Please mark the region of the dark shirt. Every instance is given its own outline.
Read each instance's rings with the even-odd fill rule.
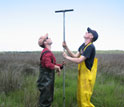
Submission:
[[[96,53],[95,46],[92,44],[87,47],[85,51],[82,50],[86,47],[85,43],[84,43],[79,47],[78,51],[81,53],[79,54],[86,57],[86,58],[85,62],[86,66],[90,71],[91,69],[93,64],[94,58]]]
[[[42,56],[42,53],[46,52],[44,51],[49,51],[43,55],[41,61],[42,68],[43,67],[50,69],[54,69],[54,66],[57,65],[61,67],[63,66],[60,64],[56,64],[56,59],[54,55],[49,49],[46,48],[45,47],[41,53]]]

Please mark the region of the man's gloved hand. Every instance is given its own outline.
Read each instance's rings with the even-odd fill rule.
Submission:
[[[66,64],[64,60],[62,63],[62,66],[59,68],[62,69],[64,68],[64,64],[65,66]]]
[[[67,49],[68,48],[66,42],[63,42],[62,44],[63,48]]]
[[[54,68],[58,74],[59,77],[61,73],[61,68],[59,66],[55,65]]]
[[[61,71],[60,67],[56,65],[55,64],[54,69],[57,71]]]

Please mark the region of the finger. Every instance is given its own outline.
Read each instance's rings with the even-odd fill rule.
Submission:
[[[60,69],[58,69],[58,72],[60,72]]]
[[[60,76],[60,74],[62,73],[58,72],[58,76]]]

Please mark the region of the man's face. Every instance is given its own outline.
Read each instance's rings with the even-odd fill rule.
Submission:
[[[51,38],[47,37],[45,41],[47,43],[45,44],[52,45],[52,42]]]
[[[93,37],[92,33],[90,33],[86,32],[84,36],[85,41],[90,40],[92,41]]]
[[[41,36],[38,41],[38,43],[40,46],[44,44],[45,45],[46,44],[47,45],[51,45],[52,43],[51,37],[50,39],[48,36],[48,34],[44,35],[46,36]]]

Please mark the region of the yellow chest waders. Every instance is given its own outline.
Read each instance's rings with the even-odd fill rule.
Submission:
[[[85,62],[84,60],[81,64],[78,64],[78,84],[77,97],[78,107],[95,107],[90,101],[92,93],[93,93],[93,88],[95,83],[97,70],[97,58],[94,58],[93,66],[92,67],[91,71],[86,67]],[[84,52],[88,46],[92,44],[93,43],[89,43],[83,50]]]

